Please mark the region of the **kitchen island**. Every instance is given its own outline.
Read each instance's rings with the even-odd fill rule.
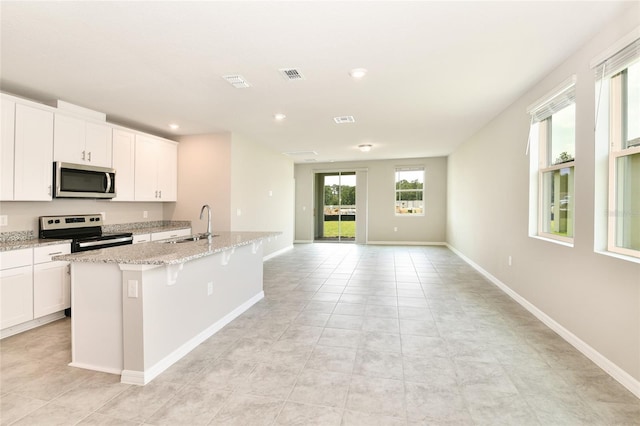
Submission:
[[[222,232],[212,238],[204,238],[194,241],[183,238],[117,247],[59,256],[55,260],[71,261],[72,349],[72,366],[121,375],[122,383],[145,385],[186,354],[264,297],[262,274],[263,253],[262,241],[277,237],[277,232]]]

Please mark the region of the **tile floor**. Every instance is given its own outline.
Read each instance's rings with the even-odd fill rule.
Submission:
[[[387,247],[327,244],[302,245],[265,263],[265,298],[145,387],[122,385],[117,376],[67,367],[70,357],[70,322],[66,319],[1,341],[1,425],[328,425],[640,425],[640,400],[634,396],[444,247]]]

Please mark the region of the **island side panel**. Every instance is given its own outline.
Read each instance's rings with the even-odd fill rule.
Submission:
[[[140,279],[141,291],[136,299],[123,294],[125,340],[124,345],[124,368],[123,381],[144,385],[230,321],[263,297],[263,253],[261,243],[239,247],[184,263],[181,268],[174,264],[140,272],[124,271],[124,289],[128,279]],[[143,336],[141,342],[134,336]]]
[[[72,359],[71,366],[117,374],[121,374],[123,366],[122,322],[122,297],[121,272],[117,265],[113,264],[87,263],[71,263],[72,345]]]

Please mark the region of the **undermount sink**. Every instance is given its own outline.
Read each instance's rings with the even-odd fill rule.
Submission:
[[[205,234],[195,234],[197,235],[192,235],[182,238],[176,239],[162,240],[158,242],[162,242],[160,243],[175,244],[182,243],[199,241],[200,240],[206,239],[209,237]],[[210,236],[212,237],[216,237],[220,235],[214,234]]]

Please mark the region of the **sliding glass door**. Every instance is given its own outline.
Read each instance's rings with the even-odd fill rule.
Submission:
[[[348,242],[354,242],[356,234],[356,172],[335,172],[333,173],[320,173],[316,174],[317,190],[316,196],[317,204],[320,208],[315,211],[319,213],[316,218],[316,240],[323,241]]]

